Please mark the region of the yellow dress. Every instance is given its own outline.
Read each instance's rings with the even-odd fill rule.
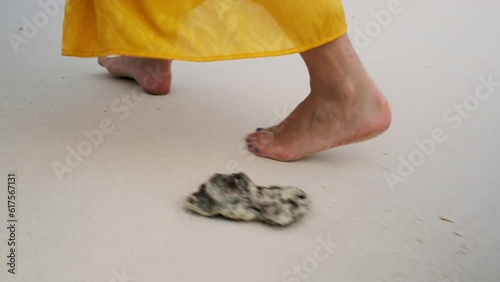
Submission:
[[[196,61],[209,61],[282,55],[300,52],[325,44],[345,34],[347,29],[341,0],[66,0],[62,53],[69,56],[90,57],[118,55]]]

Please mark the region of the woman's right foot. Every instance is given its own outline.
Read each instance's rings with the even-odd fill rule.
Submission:
[[[171,64],[172,60],[157,59],[123,56],[119,56],[117,57],[100,57],[98,61],[100,65],[106,68],[109,73],[117,77],[125,77],[134,79],[143,89],[147,93],[155,95],[163,95],[168,94],[171,88],[172,73],[171,72]]]

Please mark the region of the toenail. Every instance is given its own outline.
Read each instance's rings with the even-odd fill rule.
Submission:
[[[254,148],[254,151],[255,153],[259,153],[259,149],[258,148]]]
[[[256,131],[260,131],[264,129],[265,128],[257,128]]]
[[[245,139],[248,144],[250,141],[250,139],[248,138],[246,139]]]
[[[247,147],[249,148],[253,148],[252,144],[251,143],[247,143]]]

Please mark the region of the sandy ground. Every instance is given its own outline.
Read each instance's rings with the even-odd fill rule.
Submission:
[[[394,122],[389,132],[373,140],[324,152],[299,162],[285,163],[255,158],[241,149],[243,136],[257,127],[272,124],[283,118],[309,92],[306,71],[298,55],[262,59],[209,63],[175,62],[173,93],[164,97],[140,96],[141,101],[128,105],[121,101],[136,92],[135,83],[110,78],[94,60],[60,57],[62,6],[43,23],[43,9],[34,1],[7,0],[0,12],[0,175],[0,281],[91,281],[95,282],[204,281],[294,281],[378,281],[487,282],[500,281],[499,167],[500,163],[500,76],[499,1],[433,0],[383,0],[345,1],[350,33],[367,68],[392,103]],[[214,172],[243,170],[261,185],[286,184],[304,188],[314,201],[310,215],[287,229],[272,228],[259,223],[240,223],[191,215],[182,209],[183,198]],[[114,129],[89,148],[85,157],[66,159],[69,153],[87,140],[83,132],[97,131],[103,121]],[[8,173],[16,173],[15,230],[8,230],[7,189]],[[30,21],[38,15],[39,29],[28,37],[23,37],[23,17]],[[15,234],[15,265],[7,265],[10,254],[9,238]],[[75,166],[58,178],[53,166],[58,163]],[[24,38],[17,51],[8,40],[12,33]],[[380,10],[390,11],[391,19],[378,17]],[[7,273],[14,266],[16,274]]]

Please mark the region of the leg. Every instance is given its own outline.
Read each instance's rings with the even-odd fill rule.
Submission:
[[[170,92],[172,75],[171,72],[171,60],[155,59],[133,57],[121,56],[116,57],[103,57],[98,59],[99,64],[107,69],[110,74],[119,77],[126,77],[135,79],[145,92],[155,95],[164,95]]]
[[[330,148],[371,138],[385,131],[390,126],[391,118],[389,106],[385,98],[375,85],[368,75],[353,48],[347,35],[343,35],[339,38],[322,46],[301,53],[310,74],[311,92],[286,119],[276,126],[255,132],[247,136],[249,150],[259,156],[284,161],[293,161]]]

